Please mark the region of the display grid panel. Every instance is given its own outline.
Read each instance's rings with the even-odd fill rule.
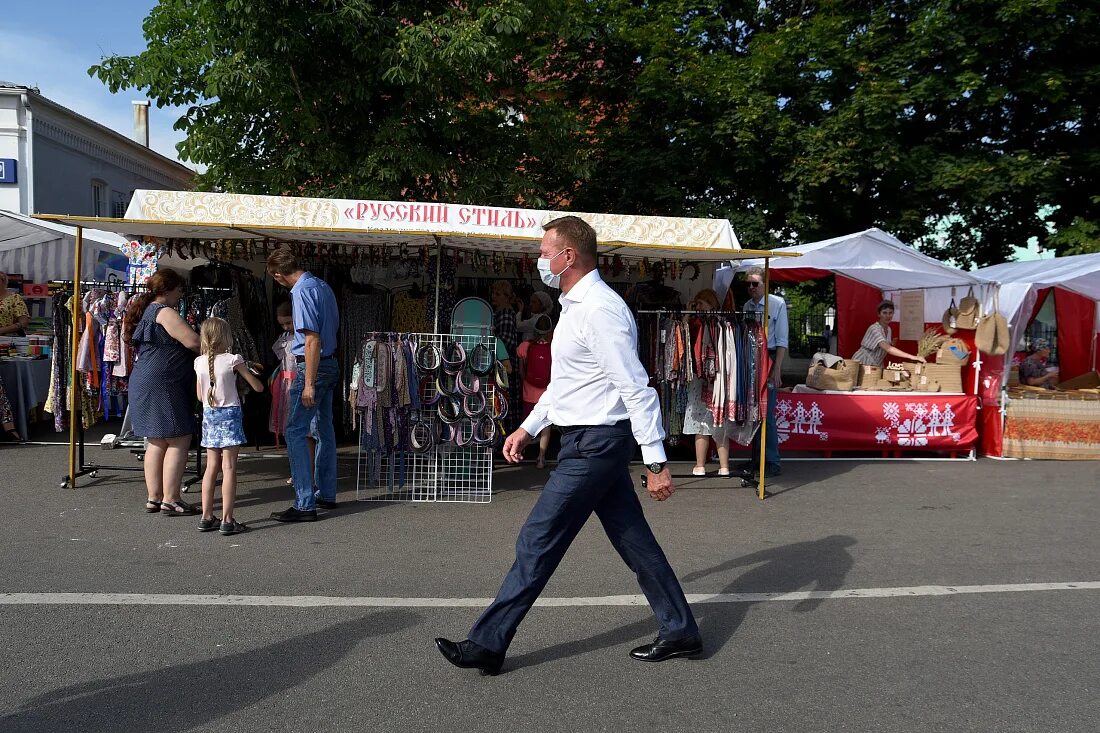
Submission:
[[[492,497],[493,452],[501,437],[492,444],[459,446],[452,442],[437,442],[426,452],[399,451],[389,452],[366,447],[362,429],[362,415],[360,415],[360,438],[357,465],[356,497],[358,501],[489,503]],[[441,351],[457,340],[470,355],[481,344],[489,354],[495,354],[496,338],[488,335],[408,334],[418,345],[431,344]],[[422,406],[418,413],[410,416],[412,422],[422,422],[436,436],[444,426],[435,406]],[[478,392],[489,406],[494,403],[496,386],[493,377],[480,378]],[[435,385],[430,383],[421,387],[421,401],[434,397]],[[461,421],[455,425],[456,430],[470,429],[471,423]]]

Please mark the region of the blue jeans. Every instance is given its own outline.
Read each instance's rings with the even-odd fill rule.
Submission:
[[[299,364],[291,387],[285,435],[296,497],[295,508],[305,511],[314,510],[316,506],[314,491],[315,486],[321,499],[328,501],[336,501],[336,463],[335,432],[333,416],[333,395],[339,382],[339,369],[335,359],[322,359],[319,363],[314,386],[314,407],[305,407],[301,402],[305,373],[305,364]],[[314,420],[317,432],[315,463],[315,474],[311,476],[308,439]]]
[[[661,639],[677,640],[697,634],[699,630],[678,580],[645,518],[629,468],[636,444],[628,421],[617,425],[590,427],[564,432],[558,462],[517,538],[515,561],[493,603],[482,614],[469,633],[469,639],[488,650],[505,653],[519,625],[551,577],[571,543],[592,513],[596,514],[613,546],[635,576],[655,615]]]
[[[769,384],[768,391],[768,398],[766,422],[765,463],[766,467],[778,469],[782,466],[779,452],[779,442],[776,424],[777,389]],[[751,460],[754,465],[759,464],[759,431],[752,442],[751,455]]]

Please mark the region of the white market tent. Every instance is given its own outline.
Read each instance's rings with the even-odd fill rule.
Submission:
[[[74,273],[73,255],[77,228],[35,218],[9,211],[0,211],[0,271],[22,274],[26,279],[37,282],[71,278]],[[92,278],[100,254],[121,255],[120,247],[128,241],[125,237],[112,232],[83,229],[82,277]]]
[[[1011,262],[980,269],[976,273],[984,278],[1000,283],[999,294],[999,309],[1009,322],[1011,344],[1019,344],[1028,325],[1028,321],[1037,301],[1039,291],[1045,288],[1056,287],[1074,292],[1096,302],[1097,306],[1095,325],[1100,330],[1100,252],[1042,260]],[[1096,333],[1093,337],[1093,355],[1096,350]]]
[[[747,257],[763,258],[766,265],[774,258],[799,257],[799,253],[742,250],[728,220],[547,211],[458,204],[320,199],[223,193],[136,190],[123,219],[71,216],[56,214],[40,215],[43,219],[79,228],[88,227],[134,236],[165,239],[262,240],[364,246],[428,246],[534,254],[544,233],[542,225],[561,216],[576,215],[596,229],[600,254],[635,258],[680,259],[690,262],[726,262]],[[77,473],[75,429],[70,430],[70,486],[74,486]],[[758,494],[764,499],[763,453],[765,442],[762,438]],[[74,309],[74,338],[79,329],[79,308]],[[73,413],[78,409],[74,398]]]
[[[872,228],[860,232],[816,242],[774,249],[771,254],[799,254],[798,260],[778,259],[771,264],[774,278],[780,281],[793,282],[839,275],[881,291],[925,290],[924,321],[928,323],[939,322],[956,289],[973,287],[980,298],[993,284],[976,274],[960,270],[921,253],[880,229]],[[721,294],[732,278],[733,269],[720,271],[715,288]],[[742,270],[762,264],[758,259],[744,259],[734,265]],[[854,306],[839,301],[837,305],[840,313],[850,312]],[[873,317],[873,312],[867,315],[868,323]],[[899,308],[894,319],[901,316]]]
[[[823,276],[828,273],[840,274],[884,291],[889,291],[989,285],[988,281],[979,275],[958,269],[925,255],[878,228],[873,228],[859,232],[817,242],[775,249],[772,254],[788,253],[802,255],[796,260],[778,260],[770,265],[780,278],[785,270],[804,279]],[[741,270],[761,263],[757,260],[748,259],[738,263]]]

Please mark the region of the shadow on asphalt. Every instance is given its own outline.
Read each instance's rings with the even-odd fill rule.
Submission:
[[[834,535],[815,541],[790,544],[745,555],[706,569],[690,573],[681,580],[686,583],[746,566],[757,566],[739,576],[718,592],[724,594],[755,592],[827,591],[840,589],[855,561],[847,549],[857,543],[855,539],[845,535]],[[653,618],[648,618],[594,636],[557,645],[509,659],[505,667],[513,669],[546,663],[624,644],[654,634],[656,623]],[[736,633],[754,602],[695,604],[693,608],[704,642],[703,658],[709,658],[720,652]],[[797,612],[813,612],[823,602],[819,598],[796,602],[792,609]]]
[[[139,731],[182,732],[201,726],[294,688],[310,678],[327,671],[367,638],[399,631],[418,622],[416,613],[387,609],[254,650],[154,671],[141,672],[62,688],[37,696],[0,718],[0,729],[8,733],[19,731],[73,731],[90,732]]]

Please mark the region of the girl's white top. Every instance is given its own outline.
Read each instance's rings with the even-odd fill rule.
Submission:
[[[202,396],[204,407],[217,407],[240,406],[240,400],[237,388],[236,367],[246,362],[241,355],[224,353],[215,356],[214,363],[214,379],[215,383],[213,401],[210,400],[210,373],[208,355],[202,355],[196,358],[194,362],[195,371]]]

